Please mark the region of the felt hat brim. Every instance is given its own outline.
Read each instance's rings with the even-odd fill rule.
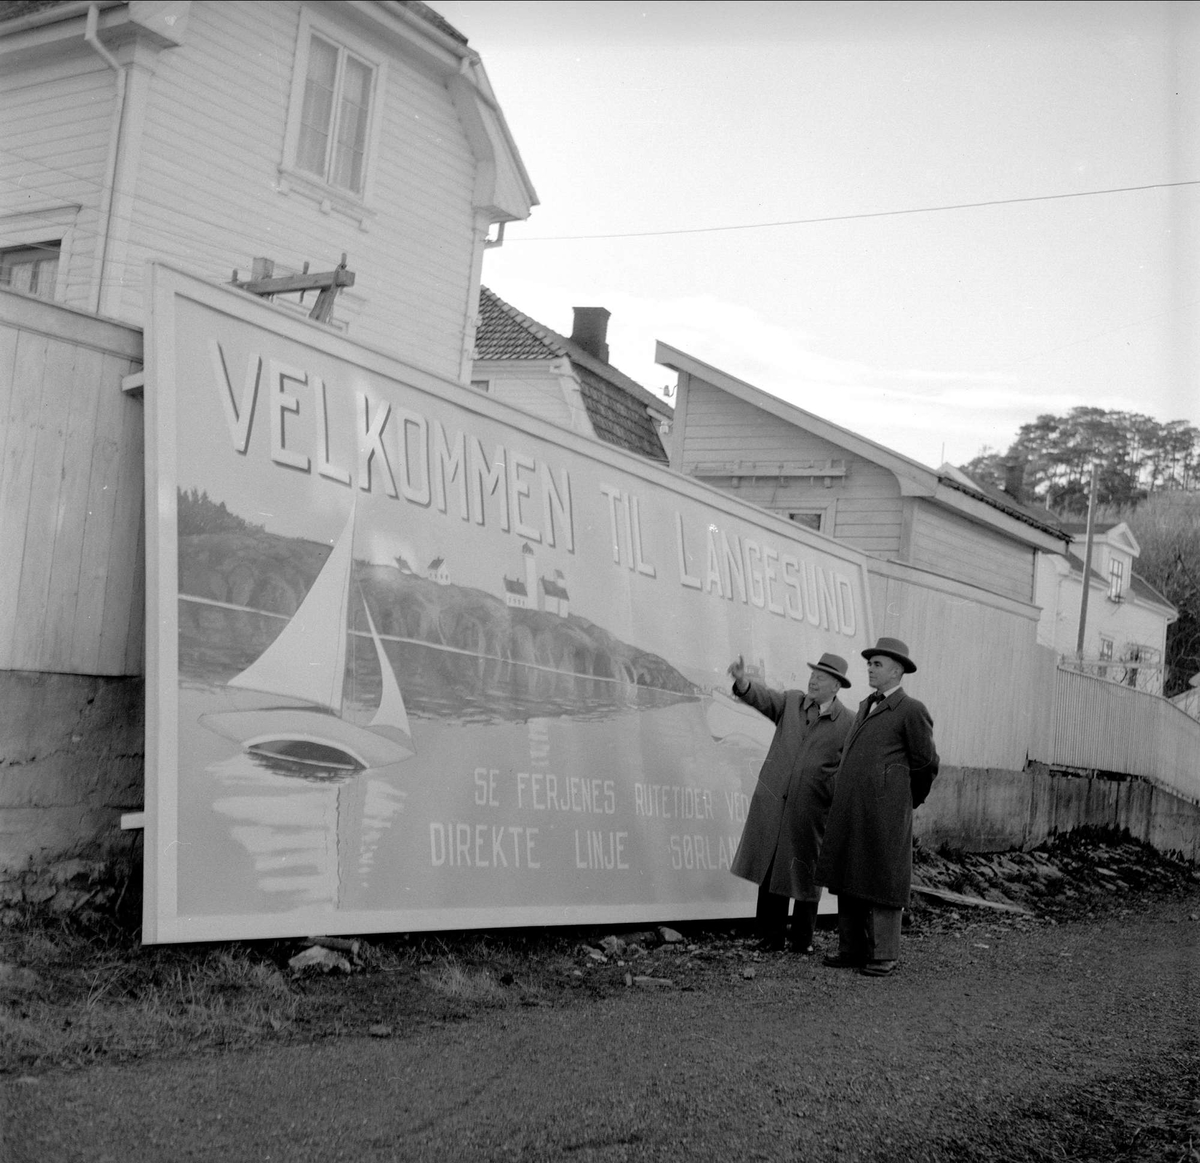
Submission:
[[[886,648],[871,648],[861,652],[863,658],[868,660],[872,657],[882,655],[893,659],[901,664],[905,673],[911,674],[917,672],[917,666],[908,656]]]
[[[843,689],[851,687],[851,683],[849,679],[836,670],[830,667],[824,666],[819,663],[807,663],[806,665],[812,670],[821,672],[836,678]]]

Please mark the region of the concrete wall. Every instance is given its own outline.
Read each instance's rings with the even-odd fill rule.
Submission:
[[[1200,861],[1200,805],[1143,779],[1118,780],[1052,774],[1037,766],[1025,771],[961,767],[944,767],[935,781],[928,801],[915,813],[914,833],[928,848],[943,844],[970,851],[994,851],[1035,847],[1050,836],[1086,826],[1128,830],[1133,837],[1150,843],[1158,850],[1177,853],[1194,863]]]
[[[101,858],[129,846],[131,837],[119,830],[120,813],[142,808],[144,764],[144,684],[140,678],[115,678],[0,670],[0,877],[81,854]]]

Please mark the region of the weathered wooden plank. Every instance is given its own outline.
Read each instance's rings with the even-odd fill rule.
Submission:
[[[81,673],[81,659],[76,652],[82,636],[89,632],[79,623],[80,579],[86,529],[90,508],[92,455],[99,396],[99,378],[104,356],[94,349],[77,347],[75,353],[65,439],[62,486],[59,493],[50,581],[46,605],[45,647],[43,653],[43,668],[66,672]]]
[[[47,602],[50,590],[55,538],[63,476],[67,424],[74,382],[75,346],[62,341],[50,340],[43,365],[39,408],[32,437],[34,446],[21,575],[13,640],[14,667],[33,670],[53,669],[46,660]]]
[[[145,590],[146,574],[145,551],[145,510],[144,491],[139,507],[135,541],[135,556],[133,570],[134,585],[129,604],[130,621],[122,673],[129,675],[143,675],[145,671]]]
[[[103,616],[100,643],[100,661],[105,673],[122,673],[126,663],[131,623],[142,615],[132,607],[138,587],[135,574],[138,564],[138,535],[144,488],[143,453],[143,405],[120,391],[120,380],[124,368],[105,368],[107,386],[101,403],[113,413],[119,449],[115,485],[116,501],[110,529]]]
[[[927,886],[914,882],[912,886],[912,891],[921,895],[951,903],[976,908],[980,908],[1028,916],[1034,915],[1031,909],[1016,904],[993,901],[978,897],[961,894],[937,887]]]
[[[0,461],[0,669],[15,669],[14,641],[19,613],[19,597],[33,478],[37,420],[41,403],[42,375],[48,344],[46,337],[19,331],[13,368],[12,387]]]
[[[101,646],[112,532],[116,518],[120,459],[121,416],[112,398],[125,399],[119,388],[120,377],[130,366],[128,360],[102,355],[94,373],[97,379],[97,408],[90,460],[88,513],[83,532],[79,577],[80,590],[76,608],[76,632],[73,649],[81,673],[102,674],[122,673],[120,669],[107,667],[102,660]]]
[[[7,431],[9,423],[9,411],[12,400],[19,332],[17,328],[0,323],[0,452],[3,447],[3,434]]]

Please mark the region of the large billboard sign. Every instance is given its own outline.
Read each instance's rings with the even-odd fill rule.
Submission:
[[[773,725],[730,698],[726,665],[740,653],[775,686],[807,682],[805,662],[828,650],[852,657],[871,641],[862,557],[641,459],[553,427],[468,389],[356,345],[285,311],[156,264],[147,329],[148,704],[145,940],[171,941],[546,924],[645,922],[752,915],[755,889],[728,872]]]

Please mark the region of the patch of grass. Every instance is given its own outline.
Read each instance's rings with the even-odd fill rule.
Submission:
[[[295,1018],[300,998],[273,963],[242,944],[207,950],[120,948],[90,940],[67,927],[27,925],[3,934],[0,961],[17,964],[36,974],[36,982],[0,994],[0,1072],[87,1065],[102,1058],[120,1060],[185,1049],[250,1044],[287,1029]]]
[[[454,958],[450,958],[435,968],[422,971],[421,980],[427,987],[444,996],[462,1002],[502,1004],[506,999],[505,990],[488,969],[472,969],[465,967]]]

